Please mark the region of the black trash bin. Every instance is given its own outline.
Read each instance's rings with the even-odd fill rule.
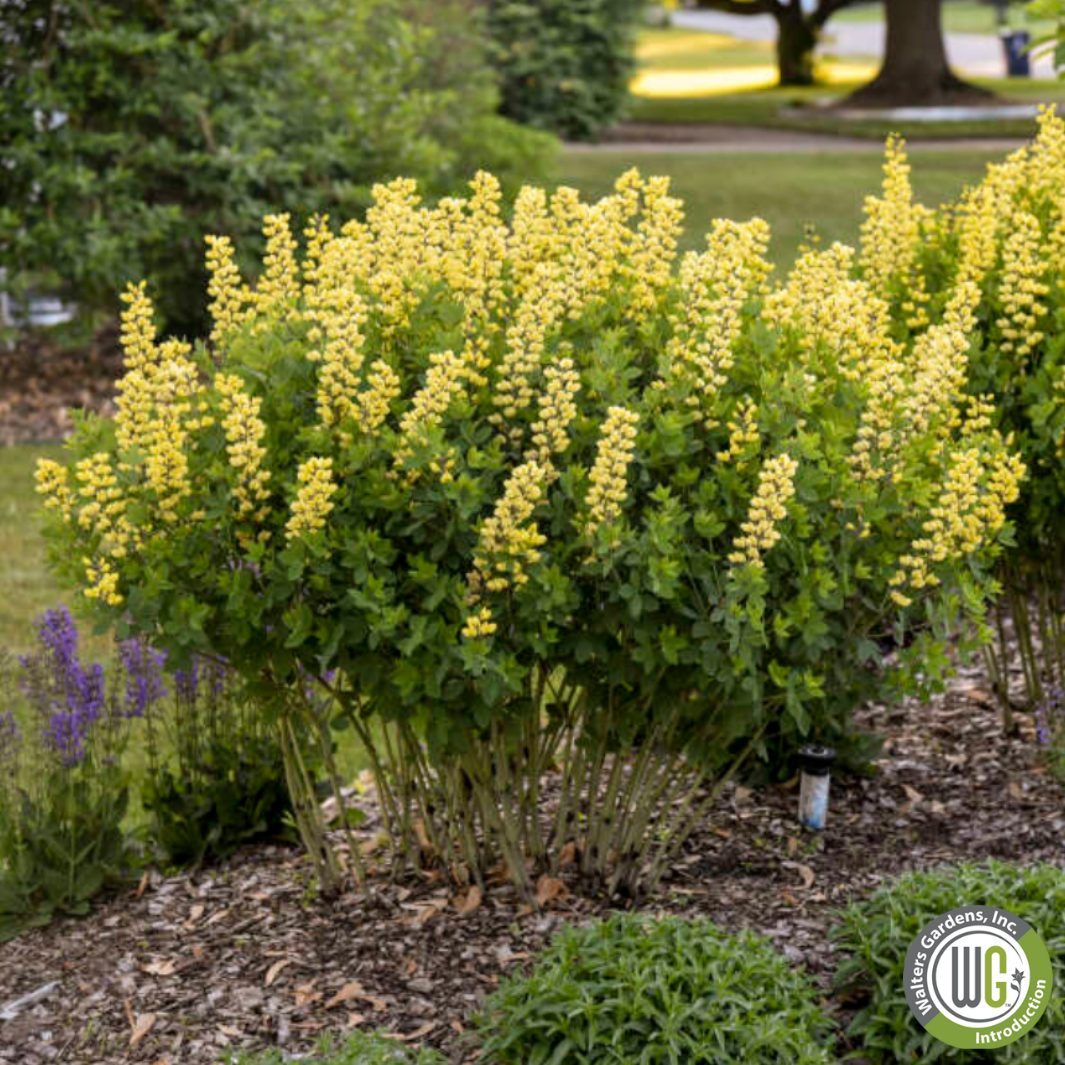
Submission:
[[[1031,72],[1030,58],[1027,50],[1032,39],[1029,31],[1020,31],[1006,31],[1001,34],[1001,38],[1006,56],[1008,77],[1031,77]]]

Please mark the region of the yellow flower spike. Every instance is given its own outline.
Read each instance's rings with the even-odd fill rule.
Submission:
[[[798,462],[788,454],[781,454],[767,460],[760,472],[758,484],[749,506],[747,518],[740,526],[742,534],[735,539],[728,560],[736,565],[749,565],[759,568],[764,567],[763,555],[781,539],[779,524],[786,517],[788,501],[795,495],[794,477],[798,469]]]
[[[255,298],[258,309],[261,313],[270,312],[279,307],[291,308],[299,294],[298,270],[295,255],[297,246],[291,232],[289,213],[266,215],[263,222],[263,234],[266,239],[266,251],[263,261],[265,269],[255,291]]]
[[[367,434],[372,434],[383,424],[389,414],[392,402],[401,394],[401,382],[395,371],[385,362],[379,359],[373,363],[367,376],[367,388],[358,394],[355,405],[355,417],[361,430]]]
[[[461,631],[462,636],[467,639],[476,639],[490,636],[498,630],[498,626],[492,619],[492,613],[489,607],[484,607],[477,613],[471,613],[467,619]]]
[[[211,343],[217,346],[247,319],[250,309],[246,301],[247,290],[242,281],[235,259],[235,252],[231,239],[226,236],[208,236],[204,239],[207,245],[206,264],[209,279],[207,290],[210,297],[209,311],[213,324],[210,336]]]
[[[885,145],[884,179],[881,197],[867,196],[865,202],[865,218],[861,227],[861,250],[860,263],[864,278],[874,292],[885,296],[895,280],[901,281],[915,297],[915,305],[927,300],[923,278],[915,277],[914,268],[922,237],[922,227],[932,216],[932,211],[914,202],[904,140],[893,134]]]
[[[608,409],[597,447],[596,458],[589,476],[590,486],[586,499],[588,514],[584,527],[585,534],[592,535],[600,526],[613,522],[621,513],[621,505],[626,498],[628,470],[634,456],[639,414],[622,406],[613,406]]]
[[[146,282],[142,281],[135,285],[130,283],[120,299],[127,305],[121,314],[120,342],[124,355],[124,365],[127,371],[145,370],[157,357],[156,339],[157,333],[153,320],[154,309],[146,290]]]
[[[512,470],[492,513],[481,525],[478,551],[474,561],[476,577],[470,581],[472,587],[482,582],[489,591],[498,592],[510,587],[519,588],[528,582],[527,567],[538,562],[541,556],[539,548],[547,541],[531,520],[545,493],[545,487],[555,476],[553,468],[535,461],[528,461]]]
[[[299,487],[291,509],[291,515],[286,525],[286,535],[289,542],[306,536],[324,528],[326,519],[335,506],[332,499],[338,488],[333,479],[333,464],[331,458],[311,457],[299,466],[297,477]]]
[[[768,245],[769,227],[762,219],[754,219],[747,224],[715,219],[707,238],[707,252],[686,255],[680,267],[681,299],[679,310],[670,318],[673,332],[666,349],[668,374],[691,383],[693,405],[710,400],[727,381],[727,374],[734,361],[733,347],[741,332],[743,307],[764,282],[771,268],[764,257]]]
[[[394,453],[395,465],[402,465],[413,453],[415,446],[427,439],[429,430],[439,425],[451,404],[464,390],[465,365],[462,359],[451,351],[432,354],[429,359],[430,365],[424,385],[414,396],[409,407],[399,423],[401,440]]]
[[[269,498],[268,484],[272,474],[261,467],[267,452],[261,443],[267,429],[260,417],[261,399],[246,394],[242,381],[237,375],[219,374],[214,380],[224,416],[222,426],[226,436],[229,465],[237,473],[233,496],[237,504],[237,519],[244,519],[257,510],[262,513],[262,506]]]
[[[69,482],[69,470],[51,459],[38,459],[35,472],[36,492],[44,497],[43,505],[46,509],[57,510],[65,524],[71,521],[74,498]]]
[[[569,427],[577,415],[576,397],[580,389],[580,378],[572,358],[567,356],[558,359],[547,367],[544,372],[545,386],[540,396],[538,406],[538,418],[532,427],[532,448],[527,454],[527,458],[535,459],[543,464],[548,464],[552,455],[564,452],[570,444]]]
[[[1048,266],[1044,253],[1041,225],[1037,217],[1027,212],[1019,211],[1013,217],[1012,230],[1003,247],[1002,258],[1002,274],[999,289],[999,296],[1003,312],[996,322],[1004,338],[1000,343],[1000,348],[1007,353],[1015,349],[1018,357],[1026,357],[1043,338],[1044,334],[1036,328],[1038,321],[1048,313],[1048,307],[1040,301],[1051,291],[1045,280]]]

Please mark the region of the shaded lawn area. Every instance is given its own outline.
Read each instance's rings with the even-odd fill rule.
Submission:
[[[618,175],[635,164],[644,175],[667,174],[673,178],[673,192],[686,202],[686,224],[682,249],[702,248],[711,220],[721,217],[742,220],[759,215],[772,226],[771,258],[780,266],[792,262],[811,222],[825,244],[838,240],[853,244],[857,241],[865,196],[878,191],[881,179],[881,157],[875,153],[786,155],[671,151],[637,153],[564,151],[559,162],[558,183],[579,187],[587,200],[608,193]],[[912,178],[918,198],[934,207],[956,197],[963,187],[980,179],[991,157],[986,151],[922,152],[914,157]]]
[[[882,139],[892,132],[899,132],[911,139],[930,138],[1030,136],[1035,121],[1023,117],[951,122],[901,122],[871,118],[845,119],[833,114],[817,114],[817,109],[845,97],[875,73],[876,61],[867,62],[868,72],[855,71],[861,60],[838,61],[827,55],[818,64],[818,76],[825,83],[811,88],[776,88],[775,50],[772,43],[742,40],[726,35],[673,27],[642,29],[637,40],[638,75],[635,81],[631,120],[641,122],[737,125],[778,129],[796,129]],[[1003,79],[978,81],[1003,99],[1017,103],[1052,103],[1065,101],[1065,84],[1055,80]],[[946,9],[984,8],[978,14],[987,20],[987,32],[993,30],[994,10],[982,4],[946,4]],[[871,20],[882,17],[879,7],[857,7],[840,14]]]
[[[897,132],[911,140],[980,137],[1029,137],[1035,132],[1035,119],[1009,118],[947,122],[918,122],[864,118],[846,119],[831,113],[818,113],[816,109],[838,100],[859,86],[859,81],[848,84],[802,88],[773,88],[717,95],[689,96],[634,97],[629,118],[638,122],[729,125],[826,133],[883,140],[890,133]],[[1023,79],[998,79],[977,82],[1013,103],[1052,104],[1065,102],[1065,83]]]

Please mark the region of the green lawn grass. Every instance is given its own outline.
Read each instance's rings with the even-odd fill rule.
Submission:
[[[864,197],[879,187],[881,160],[878,154],[845,154],[771,155],[666,151],[629,156],[621,152],[597,153],[568,151],[561,156],[557,181],[583,189],[588,199],[607,193],[618,175],[634,164],[645,174],[669,174],[673,180],[673,191],[686,201],[686,227],[682,244],[685,249],[703,247],[703,235],[716,217],[742,219],[760,215],[772,225],[771,257],[780,266],[792,261],[809,225],[814,223],[823,242],[838,240],[853,243],[857,240]],[[954,198],[965,185],[978,181],[991,157],[985,152],[961,150],[946,152],[922,152],[913,159],[913,182],[918,197],[933,207]]]
[[[25,652],[32,641],[31,621],[42,611],[61,602],[71,603],[73,597],[63,593],[46,568],[47,552],[37,518],[40,505],[34,489],[34,466],[37,457],[59,458],[63,449],[56,445],[0,447],[0,645],[15,653]]]
[[[883,140],[891,132],[899,132],[909,140],[985,137],[1028,137],[1035,131],[1034,119],[1007,118],[956,122],[904,122],[871,118],[846,119],[831,113],[818,113],[817,108],[837,102],[848,92],[858,87],[854,84],[806,88],[778,88],[705,96],[634,98],[630,118],[637,122],[724,125],[807,131]],[[1035,103],[1060,103],[1065,101],[1065,83],[1024,79],[999,79],[980,82],[1001,96],[1014,102]]]

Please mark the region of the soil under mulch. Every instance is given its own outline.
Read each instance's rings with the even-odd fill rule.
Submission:
[[[358,1027],[386,1029],[410,1044],[424,1043],[443,1049],[455,1063],[475,1056],[462,1035],[479,1000],[506,975],[529,963],[563,921],[581,921],[610,910],[604,902],[563,894],[545,911],[527,912],[506,883],[494,888],[465,916],[439,880],[395,885],[379,870],[371,902],[352,894],[327,904],[309,893],[310,867],[297,853],[280,847],[246,852],[225,866],[185,876],[147,878],[140,888],[98,906],[86,920],[64,919],[0,947],[0,1006],[56,980],[52,993],[0,1026],[0,1061],[5,1065],[144,1063],[175,1065],[220,1061],[228,1051],[279,1045],[295,1056],[321,1033]],[[829,829],[819,837],[797,828],[795,786],[729,787],[646,910],[708,916],[727,929],[751,928],[772,938],[794,964],[806,964],[825,989],[829,1008],[845,1009],[827,994],[836,960],[826,934],[836,910],[896,873],[946,862],[991,858],[1060,862],[1065,793],[1040,767],[1026,718],[1019,738],[1004,739],[987,683],[977,670],[965,671],[933,706],[863,712],[862,724],[889,736],[875,777],[834,780]]]
[[[74,407],[112,414],[114,382],[121,373],[122,358],[115,327],[98,331],[89,344],[76,347],[63,346],[45,332],[24,335],[10,348],[0,346],[0,445],[60,440],[69,435],[73,427],[70,411]]]

